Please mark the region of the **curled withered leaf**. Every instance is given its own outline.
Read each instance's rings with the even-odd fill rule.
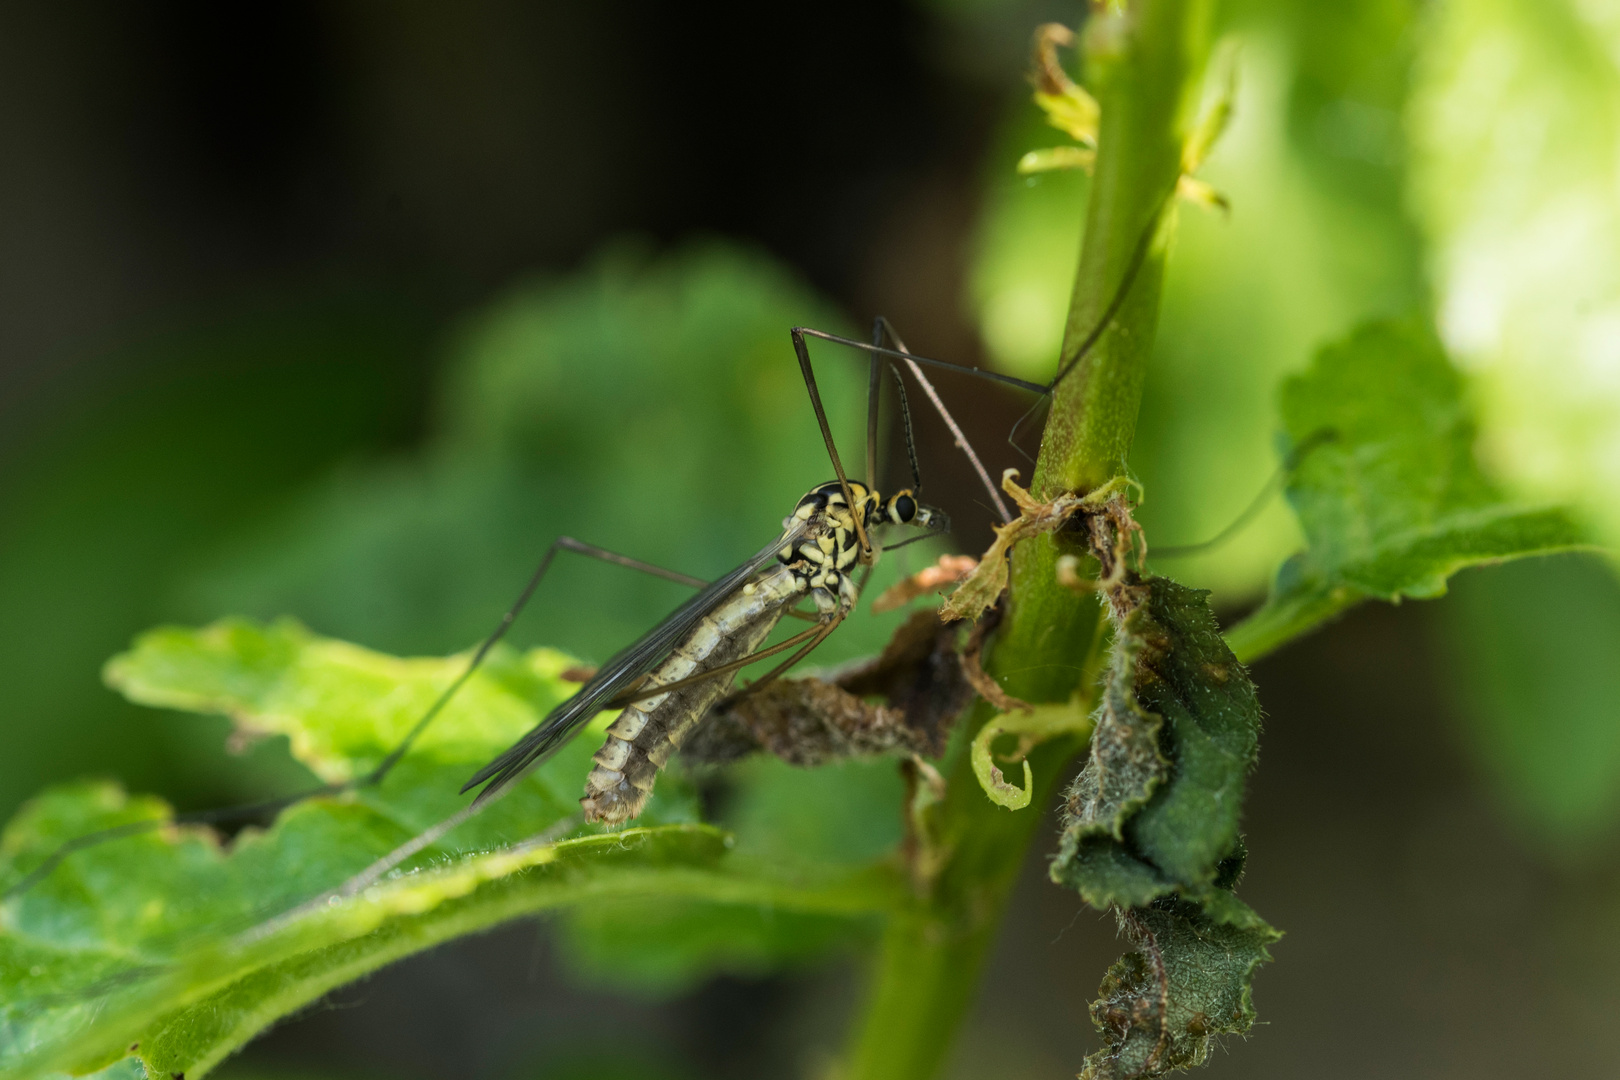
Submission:
[[[1117,489],[1105,495],[1106,489],[1100,489],[1090,501],[1083,523],[1091,555],[1099,564],[1099,576],[1092,582],[1078,576],[1078,560],[1060,558],[1055,569],[1058,583],[1077,591],[1096,591],[1102,594],[1116,619],[1121,619],[1141,602],[1140,580],[1132,571],[1133,562],[1138,568],[1147,562],[1147,546],[1144,532],[1132,515],[1130,505],[1123,492]]]
[[[916,611],[893,635],[880,656],[874,661],[845,670],[833,680],[842,688],[859,696],[881,696],[889,706],[905,713],[907,727],[923,734],[927,740],[926,756],[939,757],[943,752],[954,721],[972,700],[973,689],[966,679],[963,660],[958,648],[959,628],[942,624],[934,611]]]
[[[963,673],[968,682],[987,702],[1003,713],[1015,710],[1030,712],[1032,707],[1029,703],[1008,695],[992,677],[984,671],[981,662],[983,647],[988,635],[1000,624],[1004,611],[1004,605],[997,604],[976,622],[961,655]]]
[[[970,556],[945,554],[940,556],[936,564],[911,575],[887,589],[872,601],[871,610],[875,615],[902,607],[913,600],[960,581],[977,567],[978,561]]]
[[[973,697],[956,648],[957,628],[943,626],[931,611],[918,611],[900,627],[879,658],[845,671],[832,680],[817,678],[780,680],[745,696],[708,716],[682,749],[683,759],[715,765],[764,749],[795,765],[812,766],[843,758],[865,756],[900,750],[936,757],[942,754],[954,720]],[[881,705],[864,699],[881,696]]]
[[[1096,145],[1100,116],[1100,108],[1096,99],[1073,80],[1063,68],[1058,56],[1058,48],[1074,45],[1074,32],[1060,23],[1047,23],[1038,28],[1034,36],[1031,79],[1035,87],[1034,99],[1047,115],[1048,123],[1088,148]]]
[[[1075,85],[1063,69],[1057,55],[1057,49],[1074,45],[1075,35],[1072,29],[1062,23],[1050,22],[1037,27],[1033,40],[1033,65],[1032,78],[1039,92],[1056,95],[1061,94]]]
[[[1086,515],[1083,524],[1101,575],[1091,586],[1102,594],[1114,623],[1112,654],[1085,766],[1065,795],[1064,832],[1050,875],[1094,906],[1114,910],[1132,949],[1111,968],[1090,1011],[1106,1046],[1085,1062],[1084,1080],[1147,1080],[1200,1064],[1224,1033],[1247,1033],[1254,1020],[1250,989],[1253,973],[1279,935],[1233,893],[1246,856],[1238,822],[1247,775],[1254,763],[1262,714],[1254,687],[1222,637],[1204,593],[1130,568],[1131,554],[1141,548],[1139,530],[1122,498]],[[1009,802],[1021,793],[1003,781],[986,787]]]
[[[794,765],[811,767],[846,758],[872,755],[897,749],[917,751],[926,740],[906,726],[904,712],[887,706],[869,703],[831,683],[814,678],[776,681],[711,717],[682,751],[686,759],[708,762],[726,761],[755,749],[763,749]]]
[[[1003,474],[1002,487],[1017,503],[1021,515],[1010,523],[996,527],[996,538],[976,568],[947,600],[940,613],[943,620],[976,620],[1001,597],[1008,585],[1007,556],[1018,541],[1062,528],[1076,512],[1090,508],[1101,508],[1122,491],[1126,481],[1118,479],[1083,496],[1070,492],[1061,493],[1049,502],[1041,502],[1015,482],[1016,470],[1009,469]]]
[[[1169,898],[1141,908],[1116,910],[1120,931],[1133,948],[1109,969],[1090,1012],[1106,1048],[1087,1057],[1079,1080],[1146,1080],[1200,1065],[1207,1060],[1222,1034],[1247,1034],[1255,1020],[1251,984],[1254,968],[1271,959],[1267,946],[1281,936],[1234,897],[1230,903],[1242,912],[1228,911],[1225,919],[1215,919],[1197,904]]]

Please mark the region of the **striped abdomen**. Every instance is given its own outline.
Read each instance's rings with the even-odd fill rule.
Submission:
[[[608,739],[594,757],[596,765],[588,777],[582,802],[587,820],[616,824],[639,816],[659,772],[704,715],[732,686],[734,673],[705,680],[629,705],[608,729]],[[801,577],[784,565],[735,593],[695,626],[642,686],[646,691],[745,657],[761,645],[792,603],[804,595]]]

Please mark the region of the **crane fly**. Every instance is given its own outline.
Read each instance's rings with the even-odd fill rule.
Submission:
[[[894,370],[913,484],[886,497],[876,489],[876,443],[880,359],[873,355],[869,385],[866,483],[849,479],[832,437],[802,330],[792,334],[796,355],[836,478],[806,492],[784,521],[782,533],[732,572],[711,583],[597,671],[575,696],[558,706],[529,733],[478,772],[463,786],[463,792],[484,785],[476,800],[487,800],[566,742],[575,731],[603,709],[622,707],[596,756],[580,801],[587,821],[618,825],[639,815],[662,768],[716,703],[725,697],[741,667],[794,648],[796,652],[748,688],[749,693],[765,685],[817,648],[856,607],[864,580],[881,550],[874,540],[878,531],[893,526],[922,528],[924,535],[949,531],[945,512],[919,501],[920,476],[902,379]],[[807,615],[815,625],[769,648],[760,647],[785,615]],[[874,332],[874,345],[881,346],[893,333],[881,319]],[[806,599],[814,612],[795,610]]]

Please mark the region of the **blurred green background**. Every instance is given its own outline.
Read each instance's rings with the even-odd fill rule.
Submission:
[[[402,653],[462,649],[492,625],[549,541],[563,532],[691,573],[717,574],[759,546],[802,490],[830,475],[786,338],[795,323],[854,332],[883,312],[917,351],[1043,378],[1054,362],[1087,188],[1083,174],[1015,175],[1023,151],[1064,142],[1027,101],[1026,45],[1036,23],[1081,18],[1080,5],[939,0],[769,10],[729,5],[289,4],[254,12],[169,0],[145,5],[6,5],[0,19],[0,586],[0,801],[7,813],[46,782],[103,773],[193,808],[287,790],[300,776],[276,741],[228,755],[225,722],[139,711],[100,686],[100,663],[153,622],[293,613],[319,631]],[[1141,518],[1156,546],[1217,533],[1274,472],[1272,386],[1367,316],[1430,314],[1477,391],[1483,461],[1526,499],[1569,499],[1612,547],[1620,524],[1620,7],[1572,0],[1234,1],[1221,5],[1216,75],[1237,68],[1236,117],[1201,174],[1232,201],[1229,215],[1183,205],[1132,467],[1148,491]],[[1359,612],[1256,668],[1270,720],[1250,810],[1248,900],[1289,933],[1256,983],[1263,1025],[1208,1075],[1265,1077],[1608,1075],[1606,1022],[1620,1004],[1620,582],[1598,557],[1564,557],[1466,574],[1442,602]],[[589,962],[525,924],[402,963],[259,1040],[221,1076],[734,1077],[816,1073],[831,1061],[860,980],[847,958],[782,975],[727,976],[665,997],[626,996],[578,974]],[[951,1076],[1060,1077],[1096,1044],[1083,1007],[1118,950],[1111,924],[1044,882],[1038,844]],[[516,636],[601,659],[679,600],[677,588],[583,561],[560,566]],[[1226,616],[1252,607],[1299,536],[1279,499],[1227,546],[1163,568],[1210,589]],[[959,550],[983,548],[990,514],[938,424],[919,416],[927,495],[954,513]],[[1026,403],[959,379],[939,381],[994,470],[1026,463],[1002,439]],[[816,351],[845,459],[860,459],[859,364],[829,347]],[[827,662],[875,650],[891,623],[863,616],[836,635]]]

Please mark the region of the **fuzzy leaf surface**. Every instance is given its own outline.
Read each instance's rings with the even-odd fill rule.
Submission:
[[[1205,1063],[1220,1034],[1245,1034],[1256,1020],[1250,985],[1255,967],[1271,959],[1267,946],[1281,936],[1233,897],[1225,919],[1215,919],[1196,903],[1167,899],[1146,907],[1118,912],[1120,931],[1134,947],[1110,968],[1091,1007],[1092,1020],[1108,1045],[1086,1058],[1080,1080],[1143,1080]]]
[[[1135,587],[1139,602],[1120,622],[1087,762],[1066,796],[1066,815],[1060,853],[1052,868],[1052,879],[1075,889],[1094,907],[1138,907],[1169,894],[1204,898],[1225,874],[1223,864],[1240,857],[1239,818],[1247,776],[1256,758],[1261,716],[1254,686],[1220,635],[1205,593],[1156,576]]]
[[[1154,576],[1121,590],[1127,610],[1117,620],[1112,656],[1086,764],[1066,795],[1065,829],[1050,875],[1099,909],[1112,908],[1133,949],[1111,968],[1090,1011],[1108,1046],[1087,1059],[1082,1076],[1096,1080],[1137,1080],[1202,1063],[1217,1034],[1246,1032],[1254,1020],[1249,986],[1254,967],[1269,958],[1264,947],[1280,935],[1231,892],[1246,856],[1238,824],[1247,776],[1256,758],[1262,716],[1254,686],[1219,632],[1205,592]]]
[[[867,913],[885,903],[887,879],[867,873],[809,877],[765,876],[758,860],[734,859],[727,834],[697,822],[693,798],[675,775],[664,776],[638,827],[614,833],[576,824],[577,796],[597,741],[589,731],[481,813],[354,897],[302,908],[466,803],[455,791],[469,774],[576,688],[558,677],[571,661],[552,650],[496,651],[395,771],[379,787],[306,800],[284,811],[268,830],[246,829],[226,848],[206,829],[166,826],[81,849],[0,909],[0,1076],[101,1070],[126,1057],[131,1045],[152,1074],[201,1076],[263,1027],[355,977],[422,948],[511,918],[581,903],[625,901],[658,895],[686,904],[785,909],[831,917]],[[229,619],[202,630],[153,630],[107,668],[108,681],[138,701],[228,714],[244,729],[287,734],[296,757],[324,779],[364,774],[462,669],[467,658],[401,660],[315,636],[290,620],[263,626]],[[158,800],[129,797],[112,784],[87,782],[51,789],[24,808],[5,830],[0,882],[14,885],[68,839],[122,824],[167,816]]]
[[[1474,457],[1475,427],[1461,378],[1427,328],[1413,323],[1373,322],[1320,351],[1306,371],[1283,381],[1280,399],[1284,454],[1296,458],[1287,489],[1309,547],[1282,565],[1265,606],[1231,630],[1228,639],[1239,658],[1253,660],[1365,599],[1433,598],[1444,594],[1449,576],[1470,566],[1569,549],[1583,544],[1581,531],[1565,511],[1555,508],[1527,508],[1508,501],[1481,470]]]

